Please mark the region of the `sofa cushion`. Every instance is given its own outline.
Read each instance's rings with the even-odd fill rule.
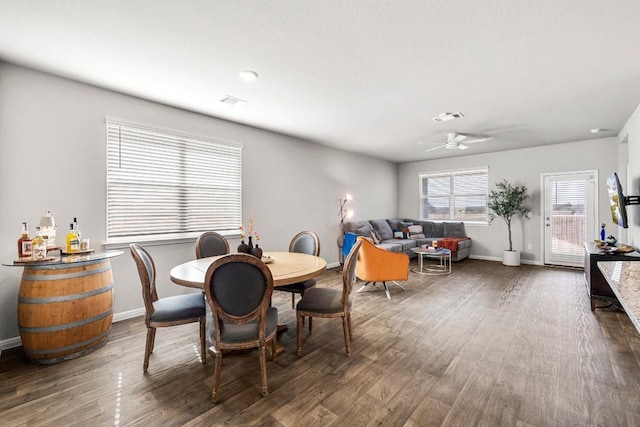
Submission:
[[[401,231],[403,227],[404,229],[403,221],[400,219],[387,219],[387,221],[389,225],[393,231]]]
[[[443,237],[455,237],[459,238],[462,237],[466,237],[466,232],[465,227],[463,222],[444,222],[444,232]]]
[[[444,231],[444,223],[432,222],[432,228],[433,228],[432,232],[431,237],[443,237],[445,236]]]
[[[393,240],[392,238],[392,240],[384,242],[376,246],[394,253],[401,253],[402,251],[402,244],[397,244],[398,240]]]
[[[405,252],[417,246],[417,244],[416,240],[410,239],[395,239],[393,240],[383,241],[382,244],[388,243],[389,244],[393,244],[400,245],[401,249],[401,252]]]
[[[359,236],[368,237],[366,238],[371,238],[371,230],[373,229],[368,221],[350,221],[343,223],[343,228],[344,232],[352,232]]]
[[[369,222],[378,233],[382,241],[389,240],[394,238],[393,231],[390,226],[386,219],[381,219],[379,220],[370,220]]]

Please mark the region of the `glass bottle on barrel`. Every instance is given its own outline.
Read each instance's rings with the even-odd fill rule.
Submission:
[[[75,232],[73,223],[70,224],[70,230],[66,237],[66,253],[73,253],[77,252],[80,248],[80,244],[78,236]]]
[[[21,237],[17,240],[18,248],[18,252],[19,258],[31,257],[32,253],[32,242],[29,236],[27,224],[26,222],[22,222],[22,228]]]

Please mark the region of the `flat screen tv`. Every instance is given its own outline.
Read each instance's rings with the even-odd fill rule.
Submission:
[[[619,226],[624,228],[628,228],[628,220],[626,208],[626,203],[621,184],[616,173],[612,173],[607,180],[607,185],[610,203],[610,208],[613,222]]]

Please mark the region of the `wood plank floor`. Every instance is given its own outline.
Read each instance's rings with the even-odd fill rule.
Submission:
[[[261,398],[257,353],[254,349],[224,355],[220,403],[214,405],[210,400],[214,360],[208,356],[206,366],[200,363],[197,324],[159,329],[148,374],[142,374],[145,330],[142,319],[133,319],[115,324],[108,345],[86,356],[55,365],[39,366],[25,362],[18,351],[0,357],[0,426],[175,426],[180,425],[361,426],[375,425],[394,426],[640,426],[640,336],[624,313],[613,310],[590,311],[582,271],[534,266],[507,267],[495,262],[468,260],[454,264],[452,275],[441,277],[411,275],[405,291],[391,285],[392,300],[376,289],[354,294],[352,357],[345,357],[340,320],[315,318],[313,334],[304,333],[303,358],[295,356],[295,312],[291,309],[290,294],[274,292],[274,303],[289,328],[279,339],[286,351],[268,365],[269,396]],[[330,269],[321,278],[317,286],[340,286],[341,275]]]

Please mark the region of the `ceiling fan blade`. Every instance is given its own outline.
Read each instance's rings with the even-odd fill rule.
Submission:
[[[472,139],[465,140],[466,143],[469,144],[483,142],[488,141],[494,139],[494,137],[490,136],[483,136],[485,137],[480,137]]]
[[[432,148],[424,150],[426,152],[434,151],[435,150],[445,147],[445,145],[439,145],[439,146]]]
[[[454,138],[453,138],[450,140],[458,143],[466,139],[469,136],[466,134],[460,133],[456,133]]]
[[[465,150],[469,148],[468,146],[460,143],[457,148],[461,150]]]

